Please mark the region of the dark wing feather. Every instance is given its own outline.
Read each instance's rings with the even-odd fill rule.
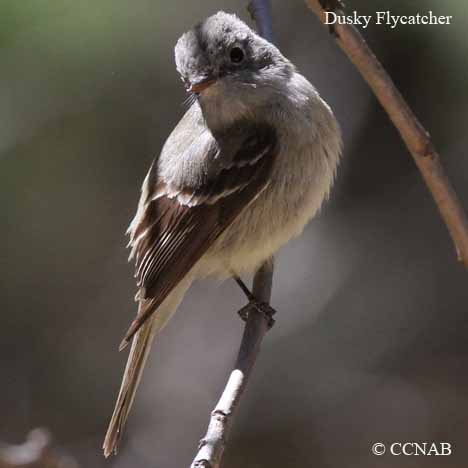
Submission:
[[[254,125],[244,123],[238,125],[225,136],[211,137],[207,144],[197,146],[197,140],[191,143],[196,148],[201,148],[206,154],[189,154],[191,158],[212,158],[208,170],[202,164],[198,165],[200,173],[194,173],[197,169],[187,169],[191,159],[184,161],[182,156],[178,163],[185,164],[184,170],[191,173],[187,180],[164,180],[157,161],[153,164],[143,186],[139,209],[130,229],[130,244],[136,265],[136,278],[139,289],[138,300],[150,299],[151,307],[145,308],[139,313],[126,334],[124,342],[128,341],[214,242],[242,211],[266,186],[277,148],[277,141],[274,129],[267,125]],[[207,136],[202,132],[200,136],[206,144]]]

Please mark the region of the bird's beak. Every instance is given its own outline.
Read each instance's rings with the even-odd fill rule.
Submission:
[[[192,83],[191,84],[188,89],[191,92],[198,94],[212,85],[216,82],[216,79],[212,78],[206,78],[199,81]]]

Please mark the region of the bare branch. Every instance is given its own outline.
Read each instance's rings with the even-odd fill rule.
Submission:
[[[201,439],[198,452],[190,468],[219,468],[232,425],[234,414],[242,394],[245,389],[252,368],[259,352],[262,340],[269,328],[267,316],[252,309],[249,315],[245,328],[236,363],[220,399],[212,412],[206,435]],[[269,302],[271,294],[274,265],[272,258],[258,270],[254,278],[253,287],[253,293],[257,300],[263,302]]]
[[[272,21],[271,4],[269,0],[251,0],[248,4],[247,8],[253,20],[256,22],[258,31],[259,34],[270,42],[274,43],[274,38],[272,25]]]
[[[431,193],[454,242],[458,259],[468,268],[468,220],[460,202],[441,163],[440,158],[428,134],[396,87],[394,83],[355,26],[335,24],[333,28],[337,43],[356,67],[368,84],[398,130],[407,147],[412,155]],[[318,16],[323,25],[326,20],[325,12],[321,4],[328,4],[332,7],[337,7],[336,14],[342,15],[338,0],[305,0],[310,9]]]

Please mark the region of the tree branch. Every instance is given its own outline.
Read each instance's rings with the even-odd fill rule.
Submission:
[[[212,412],[206,435],[200,440],[199,450],[192,463],[191,468],[219,468],[232,425],[235,411],[238,406],[241,395],[245,389],[249,376],[258,354],[262,340],[269,328],[267,316],[252,309],[248,317],[234,369],[231,373],[224,390],[215,408]],[[263,302],[270,302],[274,266],[272,258],[260,268],[255,275],[253,285],[253,293],[257,300]]]
[[[460,202],[441,163],[440,158],[428,134],[396,87],[394,83],[355,26],[335,24],[333,27],[337,43],[356,67],[368,84],[398,130],[408,149],[412,155],[449,231],[455,246],[458,258],[468,268],[468,220]],[[338,0],[305,0],[310,9],[315,13],[324,25],[326,20],[325,12],[321,4],[327,4],[337,8],[336,13],[343,16]]]
[[[257,24],[258,33],[267,40],[272,43],[274,43],[274,38],[272,24],[272,19],[271,4],[269,0],[251,0],[248,4],[247,9],[250,14],[252,18]]]
[[[263,338],[271,325],[268,317],[264,314],[252,307],[249,312],[236,362],[221,396],[211,415],[206,435],[200,441],[198,451],[192,463],[191,468],[219,468],[233,422],[233,418],[241,396],[246,387],[251,371],[258,355]],[[274,260],[272,258],[261,266],[254,276],[252,293],[258,302],[270,303],[274,268]],[[247,9],[256,23],[260,35],[273,42],[270,0],[251,0],[248,4]]]

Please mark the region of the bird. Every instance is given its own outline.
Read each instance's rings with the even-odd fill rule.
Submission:
[[[143,183],[136,214],[128,229],[130,257],[135,263],[138,311],[120,347],[132,342],[115,408],[103,444],[105,456],[116,453],[153,340],[165,326],[195,279],[211,277],[240,279],[242,274],[254,272],[290,240],[300,235],[309,220],[314,217],[329,194],[335,178],[342,151],[342,139],[339,125],[332,111],[314,87],[280,51],[276,46],[261,37],[236,15],[220,11],[202,21],[179,38],[175,47],[176,68],[191,98],[191,105],[167,139],[159,155],[153,161]]]

